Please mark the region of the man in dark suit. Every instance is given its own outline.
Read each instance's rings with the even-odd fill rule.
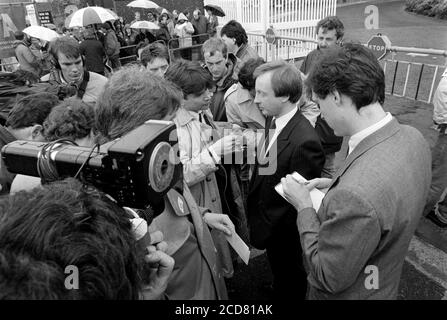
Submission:
[[[303,266],[299,235],[296,225],[296,210],[273,189],[284,175],[296,171],[308,179],[320,177],[324,162],[324,153],[318,136],[311,124],[301,113],[297,106],[302,93],[302,85],[300,73],[294,66],[281,61],[274,61],[259,66],[254,73],[256,94],[255,101],[262,113],[267,117],[264,142],[259,145],[258,160],[250,184],[250,189],[247,202],[250,230],[250,239],[253,246],[260,249],[266,248],[274,279],[275,298],[283,300],[288,299],[305,298],[307,285],[306,274]]]

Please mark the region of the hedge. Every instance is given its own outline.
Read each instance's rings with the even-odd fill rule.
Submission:
[[[406,0],[406,10],[408,11],[441,19],[447,19],[447,0]]]

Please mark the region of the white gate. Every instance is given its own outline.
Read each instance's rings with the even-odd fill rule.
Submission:
[[[205,5],[212,4],[220,6],[225,12],[227,16],[219,18],[219,28],[229,21],[234,19],[242,24],[248,33],[255,33],[264,34],[268,27],[272,26],[278,36],[306,39],[315,39],[315,27],[318,21],[327,16],[336,15],[336,6],[337,0],[204,0]],[[304,45],[295,41],[294,40],[279,40],[278,49],[278,56],[284,58],[293,58],[305,55],[312,49],[315,48],[315,43]],[[249,40],[252,45],[257,46],[259,50],[266,50],[264,41],[262,41],[262,49],[259,48],[261,38],[250,35]]]

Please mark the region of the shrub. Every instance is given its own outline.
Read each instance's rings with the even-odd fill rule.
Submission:
[[[442,19],[447,19],[447,1],[443,0],[406,0],[406,10],[412,12],[433,17],[436,17]]]

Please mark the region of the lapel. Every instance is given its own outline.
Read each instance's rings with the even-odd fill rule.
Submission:
[[[389,138],[395,134],[400,130],[398,121],[394,117],[392,120],[379,130],[368,136],[363,140],[358,145],[348,156],[337,171],[329,186],[327,192],[334,186],[337,184],[338,180],[346,171],[351,165],[354,162],[370,149]]]
[[[280,155],[287,147],[290,143],[289,137],[294,130],[299,127],[300,122],[305,118],[298,109],[295,114],[283,129],[278,136],[276,140],[269,151],[276,147],[276,156],[274,156],[272,160],[273,160],[271,164],[270,163],[267,165],[271,165],[277,162]],[[250,189],[255,190],[261,182],[265,176],[258,176],[258,168],[259,164],[256,161],[255,173],[253,183]],[[272,117],[268,117],[266,120],[266,128],[270,127],[270,124],[272,120]],[[265,133],[264,138],[261,146],[263,145],[265,138]]]

